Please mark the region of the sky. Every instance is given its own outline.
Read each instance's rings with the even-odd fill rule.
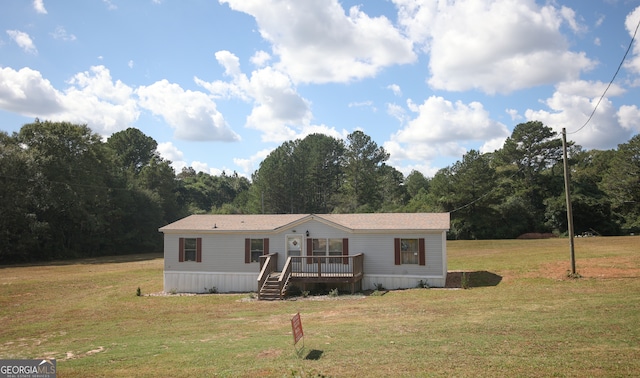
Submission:
[[[359,129],[391,155],[387,163],[407,175],[415,169],[428,177],[459,160],[469,151],[491,152],[500,148],[518,123],[540,121],[558,133],[566,127],[568,139],[587,149],[613,149],[640,132],[640,44],[637,39],[620,67],[640,20],[640,0],[342,0],[135,0],[3,0],[0,9],[0,129],[10,134],[36,119],[86,124],[104,138],[132,126],[155,139],[161,156],[171,161],[178,174],[185,166],[216,175],[235,172],[249,178],[263,159],[282,143],[319,132],[341,139]],[[614,82],[606,88],[620,66]]]

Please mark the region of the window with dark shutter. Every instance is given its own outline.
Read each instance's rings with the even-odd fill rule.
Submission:
[[[425,265],[425,240],[422,238],[418,239],[400,238],[394,238],[394,255],[395,265],[408,264],[421,265]]]
[[[179,238],[179,262],[193,261],[194,262],[201,262],[202,258],[202,238]]]
[[[245,241],[245,263],[251,263],[260,261],[260,256],[269,254],[269,239],[267,238],[254,239],[246,238]]]

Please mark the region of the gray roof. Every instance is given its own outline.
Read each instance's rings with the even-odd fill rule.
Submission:
[[[295,226],[310,220],[315,220],[353,231],[363,230],[374,231],[415,230],[448,230],[450,226],[450,213],[365,213],[363,214],[278,214],[266,215],[262,214],[238,215],[192,215],[167,225],[158,230],[162,232],[247,232],[251,231],[260,232],[276,231],[282,228]]]

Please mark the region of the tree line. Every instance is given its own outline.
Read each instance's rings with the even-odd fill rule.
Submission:
[[[176,174],[169,161],[159,156],[155,140],[134,128],[115,133],[105,141],[85,125],[35,120],[12,135],[0,132],[0,262],[10,262],[156,251],[162,248],[162,238],[156,229],[189,214],[208,213],[343,213],[366,212],[451,212],[450,239],[514,238],[524,233],[543,232],[566,233],[567,225],[564,191],[561,141],[552,129],[537,121],[518,124],[502,147],[493,153],[467,152],[460,160],[428,178],[416,170],[406,176],[388,164],[389,154],[362,131],[354,131],[344,141],[320,133],[283,143],[265,158],[250,180],[235,173],[212,175],[188,167]],[[588,232],[604,235],[640,233],[640,136],[636,135],[613,150],[587,150],[569,142],[573,213],[576,233]]]

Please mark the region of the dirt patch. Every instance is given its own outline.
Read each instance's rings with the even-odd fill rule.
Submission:
[[[75,354],[71,351],[66,352],[66,356],[61,360],[65,360],[76,359],[86,357],[98,353],[105,351],[105,347],[99,346],[98,348],[85,352],[86,353]]]
[[[494,273],[486,271],[448,271],[444,288],[462,288],[462,279],[464,274],[468,280],[468,287],[477,287],[496,286],[502,281],[502,277]]]
[[[268,349],[258,353],[257,357],[260,358],[274,358],[279,356],[283,353],[282,352],[281,350],[272,349]]]

